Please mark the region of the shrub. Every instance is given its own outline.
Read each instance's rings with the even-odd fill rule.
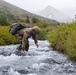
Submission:
[[[10,34],[9,31],[9,26],[4,26],[0,27],[0,45],[13,44],[14,44],[18,43],[15,37]]]
[[[38,19],[33,17],[32,19],[32,23],[37,23],[39,20]]]
[[[58,25],[58,29],[54,29],[53,31],[49,32],[48,31],[47,38],[51,43],[51,44],[55,49],[68,55],[69,58],[73,60],[76,60],[76,23],[66,23],[65,25],[59,26]]]
[[[4,13],[0,13],[0,24],[3,25],[8,25],[9,24],[9,20],[5,14]]]

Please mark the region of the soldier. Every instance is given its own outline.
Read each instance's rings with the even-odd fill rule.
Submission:
[[[23,50],[28,51],[29,47],[29,43],[28,38],[32,37],[38,49],[38,42],[36,36],[36,35],[40,33],[40,30],[38,26],[34,26],[33,28],[25,28],[18,30],[16,34],[15,35],[17,39],[18,39],[21,44],[20,45],[18,48],[18,50],[22,50],[25,51]]]

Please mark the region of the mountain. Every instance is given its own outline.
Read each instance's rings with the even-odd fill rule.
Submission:
[[[9,3],[3,0],[0,0],[0,12],[4,12],[8,17],[8,18],[13,19],[13,18],[18,19],[22,19],[20,20],[24,19],[25,20],[28,15],[31,20],[34,16],[34,18],[38,18],[40,20],[49,24],[54,24],[55,22],[55,24],[59,22],[43,17],[39,16],[35,14],[29,12],[25,10],[23,10],[23,9]]]
[[[69,16],[56,9],[51,6],[48,6],[40,12],[39,11],[38,15],[48,18],[61,22],[65,22],[72,21],[72,18]]]

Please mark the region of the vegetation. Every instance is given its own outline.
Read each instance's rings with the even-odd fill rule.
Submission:
[[[76,61],[76,23],[67,23],[65,25],[59,26],[57,27],[59,28],[52,30],[54,31],[49,31],[47,35],[47,39],[51,42],[52,47],[56,48],[54,49],[60,52],[62,52],[68,55],[69,58]]]
[[[48,32],[52,30],[52,28],[56,28],[53,26],[49,26],[45,28],[43,28],[45,27],[41,28],[40,33],[38,36],[38,39],[43,40],[47,40],[47,38],[46,37]]]
[[[33,17],[32,19],[32,23],[37,23],[39,20],[38,19]]]
[[[2,12],[0,12],[0,24],[3,25],[8,25],[10,22],[8,17],[7,19],[7,15],[6,15]]]
[[[12,44],[16,44],[17,42],[16,38],[9,33],[9,26],[1,26],[0,29],[0,45],[5,45]]]

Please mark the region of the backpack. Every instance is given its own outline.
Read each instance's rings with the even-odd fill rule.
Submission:
[[[9,30],[12,35],[15,35],[16,34],[18,30],[25,28],[30,28],[30,26],[25,24],[23,24],[13,23],[10,27],[10,29]]]

